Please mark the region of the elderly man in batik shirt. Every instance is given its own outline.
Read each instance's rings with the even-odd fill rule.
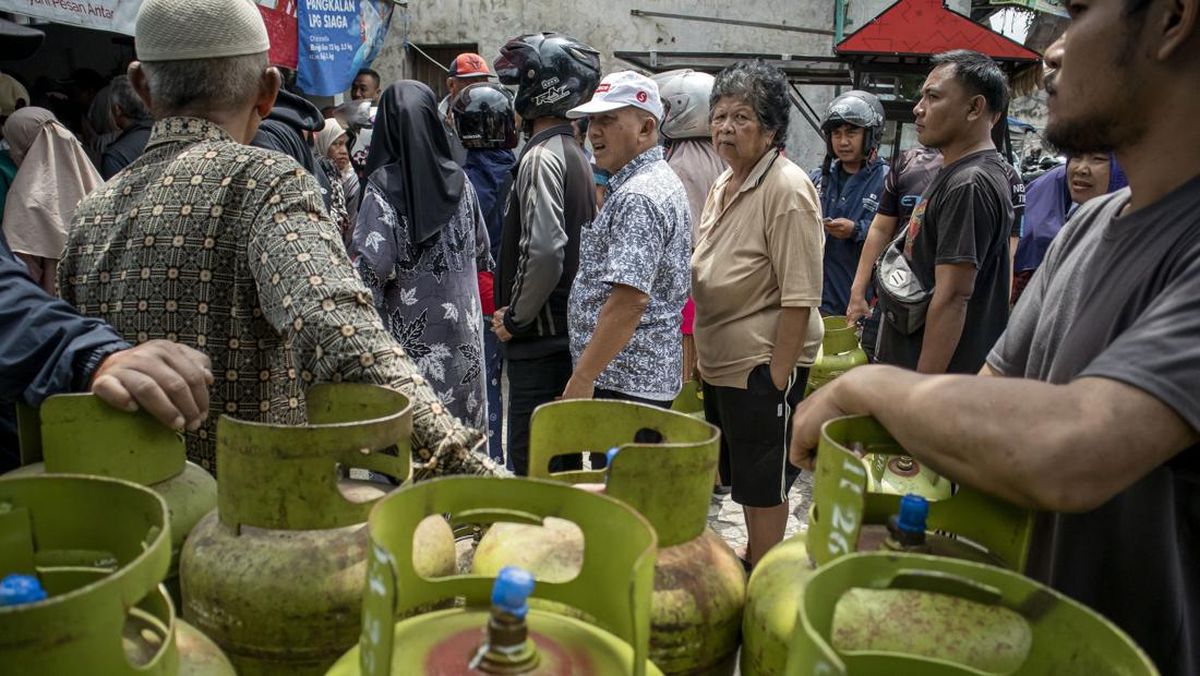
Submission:
[[[664,112],[655,82],[629,70],[604,77],[591,101],[568,112],[569,117],[589,116],[588,134],[598,168],[611,172],[606,201],[594,221],[582,227],[579,270],[570,293],[568,320],[574,369],[562,398],[610,398],[668,407],[682,386],[681,312],[690,288],[691,225],[686,190],[666,161],[658,144],[658,125]]]
[[[280,84],[279,72],[267,65],[268,34],[254,5],[240,0],[147,0],[141,7],[135,28],[139,61],[130,66],[131,81],[157,118],[143,156],[81,202],[75,213],[59,279],[63,297],[85,313],[104,318],[128,340],[142,342],[161,337],[193,346],[210,355],[213,371],[212,410],[244,419],[281,424],[303,424],[305,392],[313,383],[349,381],[387,385],[404,392],[413,402],[413,457],[416,477],[448,473],[496,473],[488,456],[472,450],[483,442],[482,432],[468,428],[446,411],[409,358],[383,327],[341,244],[339,233],[326,214],[317,182],[290,157],[245,145],[271,108]],[[188,434],[189,457],[213,471],[216,415]]]

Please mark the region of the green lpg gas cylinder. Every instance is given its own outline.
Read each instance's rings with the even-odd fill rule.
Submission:
[[[0,479],[0,590],[0,670],[7,674],[84,674],[100,676],[144,675],[233,676],[233,667],[214,643],[176,616],[174,606],[161,583],[171,560],[171,540],[166,504],[158,494],[131,482],[91,476],[62,474]]]
[[[8,474],[14,476],[47,473],[87,474],[127,480],[149,487],[165,499],[169,509],[171,530],[171,563],[165,582],[174,602],[180,602],[178,575],[179,557],[184,540],[201,518],[217,505],[217,481],[199,466],[187,461],[183,438],[144,412],[130,413],[119,411],[89,394],[68,394],[47,398],[39,409],[19,407],[22,467]]]
[[[605,474],[596,472],[597,480],[607,480],[606,493],[630,505],[647,518],[656,530],[659,546],[655,568],[650,647],[651,660],[666,674],[732,674],[735,669],[746,583],[743,566],[728,545],[706,525],[719,448],[719,430],[701,420],[651,406],[618,401],[576,400],[547,404],[536,409],[531,422],[530,467],[533,475],[548,476],[549,462],[555,454],[618,448]],[[577,530],[551,522],[544,525],[496,523],[481,540],[474,556],[474,573],[494,576],[506,565],[525,566],[541,579],[560,579],[577,564],[586,538]],[[559,473],[552,477],[587,481],[587,473]]]
[[[833,380],[851,369],[868,363],[867,357],[859,342],[856,328],[847,325],[845,316],[829,316],[823,318],[824,330],[821,351],[815,363],[810,369],[805,396]]]
[[[369,520],[371,546],[360,643],[336,662],[329,675],[460,676],[475,674],[525,674],[576,676],[656,675],[662,673],[648,660],[649,608],[654,573],[655,535],[649,523],[633,509],[612,498],[544,480],[449,477],[401,488],[377,504]],[[551,516],[571,522],[585,533],[583,558],[578,575],[568,581],[532,581],[528,575],[511,568],[496,577],[473,575],[434,578],[420,574],[413,564],[415,531],[431,516],[440,521],[446,513],[454,524],[516,520],[536,524]],[[526,610],[525,597],[532,597],[577,610],[575,614],[595,619],[593,623],[536,607]],[[463,606],[411,616],[413,612],[459,598]]]
[[[744,676],[775,676],[783,671],[801,597],[816,567],[855,551],[874,551],[889,545],[907,548],[894,542],[897,523],[888,528],[889,518],[900,513],[902,496],[874,490],[870,471],[854,449],[886,458],[908,457],[886,430],[869,416],[852,416],[829,421],[822,429],[814,478],[813,503],[806,532],[785,540],[767,553],[755,568],[748,586],[740,665]],[[929,495],[927,521],[920,534],[920,549],[934,555],[964,559],[1019,571],[1024,569],[1033,523],[1033,514],[962,485],[952,497],[936,494]]]
[[[924,555],[876,552],[850,554],[825,565],[812,574],[803,592],[797,622],[786,664],[785,676],[948,676],[994,674],[1073,676],[1152,676],[1158,673],[1149,658],[1120,629],[1089,608],[1014,572],[976,562]],[[922,625],[916,615],[933,619],[932,625]]]
[[[411,414],[408,399],[394,390],[367,384],[316,385],[307,392],[307,426],[284,426],[240,421],[223,415],[217,428],[218,508],[199,523],[185,545],[181,566],[184,616],[222,646],[242,676],[261,674],[321,674],[358,638],[367,549],[366,513],[386,492],[388,485],[340,479],[349,468],[361,468],[407,481],[410,471]],[[447,524],[432,522],[420,532],[421,572],[434,575],[454,571],[453,539]]]
[[[684,383],[679,393],[672,402],[671,410],[686,414],[701,419],[705,419],[702,385],[699,381],[693,380]]]

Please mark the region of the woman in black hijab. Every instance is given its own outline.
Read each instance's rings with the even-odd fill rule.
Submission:
[[[491,267],[486,227],[474,191],[453,158],[432,90],[416,81],[398,81],[384,91],[374,123],[372,144],[367,162],[367,180],[355,228],[352,254],[362,278],[373,291],[376,308],[390,331],[420,368],[451,413],[478,429],[486,429],[487,412],[483,364],[483,340],[477,272]]]

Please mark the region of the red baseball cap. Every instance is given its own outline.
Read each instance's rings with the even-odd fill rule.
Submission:
[[[469,78],[491,76],[492,74],[486,62],[479,54],[473,53],[464,53],[459,55],[454,59],[449,68],[448,75],[454,78]]]

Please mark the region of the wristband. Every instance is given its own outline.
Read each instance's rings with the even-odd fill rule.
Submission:
[[[92,350],[77,371],[73,384],[73,390],[79,392],[89,391],[96,374],[105,360],[114,353],[132,348],[129,344],[122,341],[115,341]]]

